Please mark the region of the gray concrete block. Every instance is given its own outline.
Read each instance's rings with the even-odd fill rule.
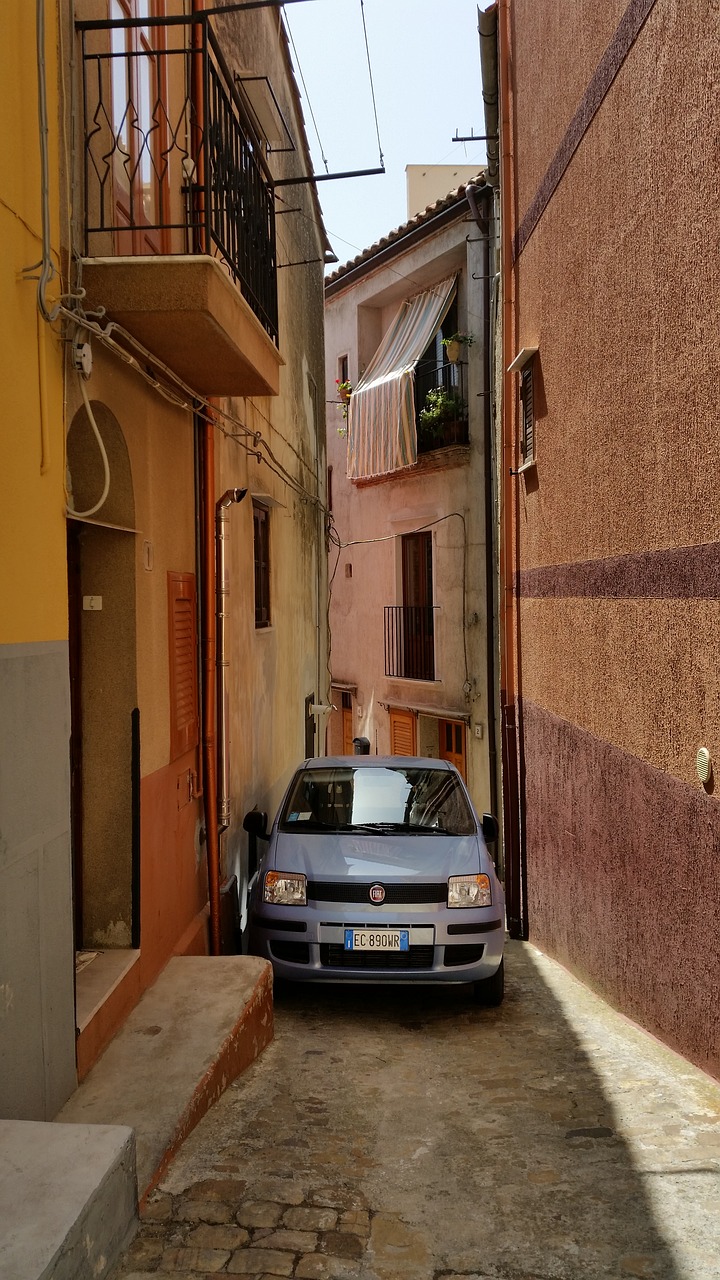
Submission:
[[[51,1123],[0,1120],[0,1276],[5,1280],[102,1280],[130,1242],[138,1226],[134,1135],[128,1127],[97,1125],[58,1125]]]

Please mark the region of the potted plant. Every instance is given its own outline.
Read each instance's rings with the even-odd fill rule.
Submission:
[[[428,390],[423,408],[419,411],[418,440],[420,444],[432,445],[442,442],[447,424],[456,422],[461,415],[463,406],[458,394],[449,391],[441,386]]]
[[[345,406],[347,406],[353,389],[350,381],[346,380],[343,381],[336,379],[337,390],[340,401]]]
[[[463,349],[471,346],[474,341],[473,335],[460,333],[458,332],[449,337],[442,339],[442,345],[445,347],[448,361],[452,363],[457,363],[462,353]]]

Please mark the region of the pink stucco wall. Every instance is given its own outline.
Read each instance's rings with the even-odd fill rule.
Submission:
[[[641,0],[564,4],[514,0],[512,66],[515,118],[517,348],[536,345],[536,470],[518,480],[521,691],[525,737],[529,919],[531,935],[628,1012],[703,1066],[720,1074],[720,1046],[707,1024],[711,1008],[717,1027],[720,804],[696,777],[695,758],[700,744],[720,758],[720,690],[715,649],[720,613],[720,452],[717,447],[717,319],[720,290],[716,250],[720,178],[711,105],[720,17],[700,1]]]

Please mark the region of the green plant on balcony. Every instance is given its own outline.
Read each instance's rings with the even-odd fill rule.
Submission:
[[[443,347],[445,348],[448,360],[452,363],[457,363],[461,355],[464,348],[469,348],[474,342],[474,335],[457,332],[452,335],[441,340]]]
[[[460,395],[441,387],[428,390],[423,408],[419,411],[418,424],[418,445],[431,445],[442,443],[447,425],[458,421],[464,411]]]

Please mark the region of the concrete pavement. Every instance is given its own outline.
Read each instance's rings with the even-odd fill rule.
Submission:
[[[617,1014],[531,945],[513,943],[508,946],[508,994],[501,1010],[477,1010],[464,988],[285,988],[275,999],[275,1042],[226,1092],[182,1146],[144,1209],[142,1227],[112,1280],[142,1280],[150,1272],[188,1279],[213,1275],[294,1277],[298,1280],[494,1280],[720,1280],[720,1086]]]

